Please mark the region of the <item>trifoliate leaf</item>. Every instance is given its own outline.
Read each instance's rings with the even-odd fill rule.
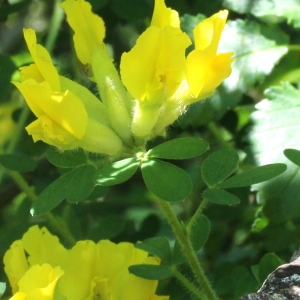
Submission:
[[[184,138],[180,138],[168,141],[159,145],[148,151],[147,157],[151,158],[172,159],[187,159],[195,157],[200,155],[206,151],[209,147],[208,143],[204,140],[199,138],[186,137]]]
[[[260,204],[266,204],[264,207],[264,213],[268,218],[275,219],[279,222],[300,215],[300,195],[299,191],[300,179],[300,168],[291,162],[284,156],[283,151],[287,148],[298,148],[300,137],[300,121],[299,117],[300,113],[300,92],[288,83],[284,83],[282,86],[272,87],[265,92],[268,99],[263,100],[256,106],[257,110],[251,116],[253,126],[249,134],[249,138],[251,145],[251,155],[259,166],[274,163],[285,163],[288,167],[286,172],[270,181],[253,186],[253,189],[258,191],[258,200]]]

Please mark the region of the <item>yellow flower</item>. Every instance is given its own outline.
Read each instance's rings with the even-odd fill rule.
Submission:
[[[168,300],[170,297],[154,295],[157,285],[157,280],[146,280],[129,274],[128,267],[134,264],[151,264],[158,265],[159,261],[154,257],[149,257],[147,252],[135,248],[133,244],[124,242],[124,243],[115,244],[107,240],[100,241],[96,244],[91,241],[80,241],[70,250],[65,249],[59,242],[57,237],[50,234],[45,227],[39,230],[38,226],[33,226],[24,235],[22,239],[14,242],[4,256],[5,271],[12,287],[13,295],[9,300],[50,300],[54,299],[77,300],[92,300],[96,299],[107,300],[117,299],[122,300]]]
[[[170,125],[184,110],[185,106],[210,95],[223,79],[229,76],[231,71],[232,53],[216,54],[220,38],[227,16],[227,11],[222,11],[200,23],[194,30],[195,44],[195,50],[191,52],[186,59],[185,50],[192,43],[187,35],[180,30],[180,22],[177,12],[166,7],[163,0],[156,0],[151,25],[138,39],[132,50],[122,55],[121,62],[121,75],[123,83],[136,101],[136,105],[132,127],[133,133],[138,136],[143,136],[160,134],[166,126]]]
[[[89,78],[97,83],[98,90],[107,112],[107,116],[110,122],[111,126],[120,137],[129,145],[132,141],[132,135],[130,129],[131,117],[131,104],[128,99],[126,91],[114,66],[113,61],[110,57],[103,42],[105,35],[105,27],[102,18],[91,12],[91,5],[87,2],[83,0],[66,0],[61,5],[67,16],[67,20],[74,32],[74,45],[78,58],[83,65]]]
[[[35,141],[41,140],[62,150],[74,149],[80,147],[88,151],[113,155],[117,154],[122,149],[122,142],[115,132],[109,127],[105,107],[93,94],[83,87],[72,81],[62,76],[59,76],[46,49],[36,42],[36,36],[34,30],[26,27],[24,34],[29,50],[34,60],[35,64],[21,68],[21,82],[13,82],[23,95],[28,105],[38,119],[25,128]]]
[[[216,87],[220,85],[223,79],[227,78],[231,74],[232,52],[217,54],[218,45],[225,25],[228,14],[228,11],[223,10],[198,24],[194,30],[195,50],[188,55],[186,65],[186,74],[191,93],[196,100],[202,99],[210,95]],[[194,102],[191,98],[187,103]]]

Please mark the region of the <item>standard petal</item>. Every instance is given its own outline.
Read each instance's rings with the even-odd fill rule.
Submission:
[[[37,44],[35,31],[30,28],[24,28],[23,33],[24,31],[24,36],[29,50],[32,57],[39,71],[42,75],[45,81],[48,81],[50,85],[53,90],[60,91],[60,87],[58,73],[52,62],[51,56],[45,48],[39,44]]]
[[[155,0],[155,3],[154,10],[151,22],[151,26],[156,26],[162,29],[164,27],[169,26],[177,28],[180,28],[180,21],[179,16],[177,11],[171,9],[166,7],[165,2],[164,0]]]
[[[151,26],[139,37],[136,44],[131,51],[122,55],[121,62],[121,75],[123,83],[131,94],[138,100],[142,102],[146,100],[148,104],[157,104],[162,102],[173,94],[184,78],[185,50],[189,45],[190,41],[187,35],[177,28],[167,27],[163,29],[153,26]]]
[[[23,236],[21,241],[24,248],[28,255],[28,261],[31,266],[37,264],[49,263],[53,266],[57,266],[61,265],[67,256],[67,251],[60,243],[58,237],[53,235],[44,227],[40,228],[37,226],[32,226]]]
[[[103,20],[97,15],[91,12],[91,6],[89,2],[82,0],[66,0],[60,5],[64,9],[67,16],[67,20],[69,24],[75,33],[74,36],[74,42],[77,55],[82,64],[90,64],[91,54],[94,48],[95,47],[100,45],[103,46],[103,40],[105,36],[105,28]]]
[[[29,79],[21,83],[14,82],[14,83],[23,95],[29,107],[37,117],[46,116],[63,129],[79,140],[83,138],[87,127],[88,117],[85,107],[81,100],[78,97],[68,90],[62,93],[53,91],[47,81],[40,84],[31,79]]]

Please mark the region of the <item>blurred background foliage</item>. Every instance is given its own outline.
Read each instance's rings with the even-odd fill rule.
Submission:
[[[241,203],[233,206],[209,205],[204,213],[211,221],[210,234],[206,244],[198,253],[211,280],[223,299],[237,299],[245,293],[256,291],[268,274],[283,261],[289,261],[292,253],[299,248],[300,230],[300,179],[299,168],[287,159],[282,152],[287,148],[300,149],[300,93],[298,89],[300,78],[300,2],[296,0],[215,0],[211,1],[191,0],[166,0],[166,4],[179,12],[182,19],[182,29],[191,36],[192,29],[201,19],[225,8],[230,10],[229,18],[221,40],[220,50],[234,51],[235,55],[232,74],[217,90],[212,97],[194,105],[169,129],[167,139],[188,136],[201,137],[210,143],[210,150],[200,157],[176,163],[187,171],[193,182],[193,191],[188,199],[174,204],[174,208],[181,220],[187,221],[199,205],[205,184],[201,176],[200,167],[207,155],[218,149],[236,150],[240,158],[239,171],[248,169],[253,166],[271,163],[284,163],[288,165],[288,170],[273,180],[250,187],[233,189],[229,191],[241,199]],[[60,1],[44,0],[0,0],[0,152],[7,154],[25,154],[35,161],[37,167],[23,173],[25,179],[38,193],[65,172],[64,168],[55,167],[46,158],[47,145],[39,142],[34,144],[23,128],[34,118],[22,98],[9,81],[18,79],[17,68],[32,62],[23,38],[22,27],[32,27],[38,32],[38,41],[49,49],[60,73],[81,83],[95,91],[95,87],[88,82],[76,58],[72,43],[72,32],[64,20],[64,16],[59,7]],[[170,229],[155,205],[138,172],[127,182],[110,188],[96,187],[85,200],[77,204],[70,204],[65,201],[55,208],[53,213],[68,224],[74,236],[78,239],[125,241],[138,242],[154,236],[167,236],[170,241],[174,239]],[[138,36],[149,24],[153,8],[153,0],[90,0],[94,11],[104,19],[107,31],[106,41],[118,66],[122,52],[130,50]],[[31,203],[13,180],[5,168],[0,166],[0,258],[14,240],[19,238],[33,224],[46,224],[43,216],[30,216]],[[186,291],[171,278],[161,282],[161,291],[170,294],[172,300],[187,299]],[[159,138],[151,142],[149,149],[164,140]],[[188,269],[183,262],[180,268],[190,276]],[[5,274],[0,272],[0,281],[6,281]]]

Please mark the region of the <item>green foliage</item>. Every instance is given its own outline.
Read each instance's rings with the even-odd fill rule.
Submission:
[[[173,272],[172,269],[166,266],[158,265],[153,265],[142,264],[138,265],[133,265],[128,268],[130,273],[143,278],[151,280],[158,280],[165,279],[171,277]]]
[[[72,168],[86,164],[88,162],[87,155],[84,150],[80,149],[78,149],[75,151],[67,151],[61,152],[57,149],[54,147],[49,147],[46,152],[46,156],[49,162],[58,167],[65,168]]]
[[[171,265],[172,261],[172,258],[170,246],[168,240],[164,237],[154,237],[144,240],[143,242],[135,244],[135,247],[144,250],[153,255],[157,256],[162,260],[162,264]]]
[[[266,253],[261,259],[258,266],[258,278],[261,286],[269,274],[273,272],[276,268],[280,266],[283,262],[278,256],[273,253]]]
[[[3,154],[1,155],[0,156],[0,164],[1,164],[8,169],[14,171],[24,172],[28,172],[32,171],[36,168],[37,164],[37,162],[30,157],[31,156],[16,154]]]
[[[209,236],[210,232],[210,227],[211,227],[209,219],[204,215],[201,215],[197,220],[196,224],[192,227],[190,234],[191,241],[193,245],[193,246],[196,251],[202,248],[205,244]]]
[[[297,182],[300,180],[299,173],[299,167],[290,162],[284,155],[283,152],[286,148],[295,148],[298,146],[299,132],[299,104],[300,92],[288,83],[285,83],[281,86],[269,88],[266,92],[267,99],[260,102],[257,106],[257,110],[251,116],[253,126],[249,136],[251,143],[251,149],[252,155],[256,160],[259,165],[277,162],[285,163],[288,167],[286,172],[271,181],[254,186],[254,189],[258,191],[260,204],[265,204],[264,210],[268,217],[272,219],[276,218],[279,222],[299,215],[300,211],[300,205],[299,190]]]
[[[194,250],[220,299],[236,300],[245,294],[257,291],[267,276],[291,256],[298,247],[300,227],[300,133],[299,50],[300,4],[298,0],[243,0],[197,1],[173,0],[165,2],[180,12],[182,29],[193,39],[193,29],[208,13],[215,13],[219,9],[229,8],[229,19],[222,34],[219,52],[235,52],[231,76],[208,98],[187,108],[178,121],[168,128],[164,137],[160,137],[123,156],[110,158],[78,149],[70,151],[60,151],[53,147],[47,147],[40,142],[34,144],[24,129],[33,119],[11,84],[10,80],[17,80],[16,69],[31,62],[21,35],[20,25],[26,19],[27,24],[35,24],[37,20],[43,20],[38,39],[48,46],[59,73],[86,85],[87,81],[70,46],[73,42],[71,31],[61,24],[62,16],[57,16],[54,7],[55,1],[0,1],[0,18],[3,22],[0,38],[0,104],[13,103],[17,107],[12,116],[17,128],[7,142],[0,146],[0,256],[33,224],[48,226],[48,217],[43,214],[50,212],[61,228],[67,228],[76,239],[90,239],[97,243],[100,239],[109,239],[115,242],[128,241],[161,261],[161,265],[135,265],[128,268],[131,273],[147,279],[166,279],[159,286],[159,294],[170,295],[172,300],[199,299],[172,277],[174,268],[199,288],[178,240],[159,208],[158,198],[168,201],[178,218],[183,235],[190,238]],[[106,24],[106,42],[117,67],[123,52],[130,49],[138,36],[149,24],[154,1],[90,0],[94,11],[103,17]],[[0,275],[0,295],[4,292],[7,279],[2,271]],[[0,106],[0,135],[5,127],[5,115]],[[49,226],[67,247],[71,244],[53,227]],[[88,83],[89,90],[95,92],[94,83]],[[21,178],[9,177],[21,171]],[[9,298],[10,289],[6,289],[4,297]]]
[[[34,202],[32,208],[32,214],[37,215],[43,214],[51,210],[61,203],[65,199],[71,203],[76,203],[82,200],[90,194],[94,186],[94,183],[92,179],[95,174],[96,170],[94,166],[90,165],[84,165],[76,168],[64,174],[52,183],[42,191]]]
[[[209,187],[213,187],[225,179],[237,169],[239,157],[235,151],[223,150],[219,150],[210,155],[203,163],[201,169],[202,175],[204,180]]]
[[[6,283],[2,282],[0,282],[0,299],[1,297],[4,293],[6,289]]]
[[[246,0],[224,0],[223,2],[224,6],[232,10],[243,14],[250,13],[266,22],[275,23],[282,22],[287,20],[288,24],[292,24],[294,27],[299,28],[300,26],[300,6],[299,1],[295,0],[288,0],[284,1],[276,0],[254,0],[250,2]]]
[[[143,178],[148,189],[154,194],[158,197],[164,200],[173,202],[182,200],[187,197],[190,193],[192,188],[192,184],[190,179],[187,173],[180,168],[170,163],[161,161],[156,159],[151,159],[143,162],[141,167]],[[172,180],[169,179],[172,178]]]
[[[136,171],[139,165],[139,163],[138,159],[134,157],[135,158],[130,158],[115,162],[105,166],[96,172],[95,178],[95,182],[103,186],[107,186],[119,184],[126,181],[132,177]]]
[[[208,143],[202,139],[186,137],[186,138],[175,139],[161,144],[153,148],[147,152],[147,157],[151,158],[170,159],[177,159],[175,160],[192,158],[202,154],[209,149]]]
[[[224,205],[233,205],[238,204],[240,203],[240,199],[234,195],[223,190],[214,188],[209,188],[203,192],[203,197],[207,200],[212,203]]]

